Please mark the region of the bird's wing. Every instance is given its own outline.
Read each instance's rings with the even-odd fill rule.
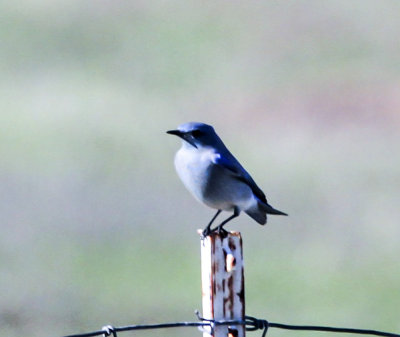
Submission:
[[[228,170],[239,180],[243,182],[249,186],[253,192],[256,197],[266,204],[267,202],[265,195],[261,189],[257,185],[250,175],[241,165],[232,154],[228,158],[218,153],[213,157],[213,163],[224,168]]]

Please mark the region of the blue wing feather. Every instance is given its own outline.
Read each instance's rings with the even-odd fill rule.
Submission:
[[[228,157],[220,154],[217,154],[213,160],[214,164],[218,165],[232,172],[237,179],[245,183],[250,187],[254,194],[261,202],[267,203],[265,195],[261,189],[259,188],[250,175],[230,153]]]

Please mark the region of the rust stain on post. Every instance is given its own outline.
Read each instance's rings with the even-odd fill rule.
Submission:
[[[243,264],[242,241],[241,236],[239,232],[231,232],[226,235],[215,233],[201,239],[202,290],[203,316],[208,319],[225,320],[243,320],[245,315],[244,300],[244,275]],[[245,337],[245,330],[244,326],[214,326],[213,335],[211,335],[211,330],[206,328],[203,336],[206,337]]]

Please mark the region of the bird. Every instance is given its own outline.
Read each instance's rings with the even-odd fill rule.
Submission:
[[[177,174],[185,186],[198,201],[217,211],[202,233],[203,238],[216,231],[220,233],[227,233],[224,227],[228,222],[237,217],[243,211],[261,225],[265,225],[267,221],[267,214],[288,216],[289,215],[272,207],[267,201],[265,194],[257,185],[250,175],[231,153],[217,134],[212,126],[201,122],[190,122],[179,125],[177,129],[167,131],[168,134],[177,136],[182,139],[182,145],[175,155],[174,163]],[[222,211],[234,212],[216,227],[211,229],[213,223]]]

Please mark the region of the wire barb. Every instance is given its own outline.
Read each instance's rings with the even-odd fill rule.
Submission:
[[[198,328],[201,332],[205,333],[203,332],[209,333],[212,337],[214,334],[214,326],[212,323],[215,321],[208,319],[207,319],[201,316],[200,312],[196,308],[195,312],[194,312],[199,321],[210,323],[208,324],[203,326],[199,326]],[[205,329],[205,327],[208,327],[210,330]]]
[[[245,316],[246,327],[246,331],[252,331],[259,330],[263,330],[262,337],[265,337],[267,333],[269,327],[269,323],[267,320],[263,319],[257,319],[253,317],[249,316]]]
[[[199,310],[196,309],[194,313],[195,313],[195,314],[198,319],[198,320],[207,322],[214,323],[215,321],[216,320],[207,319],[201,316]]]
[[[117,333],[116,328],[115,328],[111,325],[105,325],[107,326],[103,326],[102,329],[103,330],[105,331],[104,336],[106,336],[106,337],[111,335],[112,333],[113,337],[117,337]]]

